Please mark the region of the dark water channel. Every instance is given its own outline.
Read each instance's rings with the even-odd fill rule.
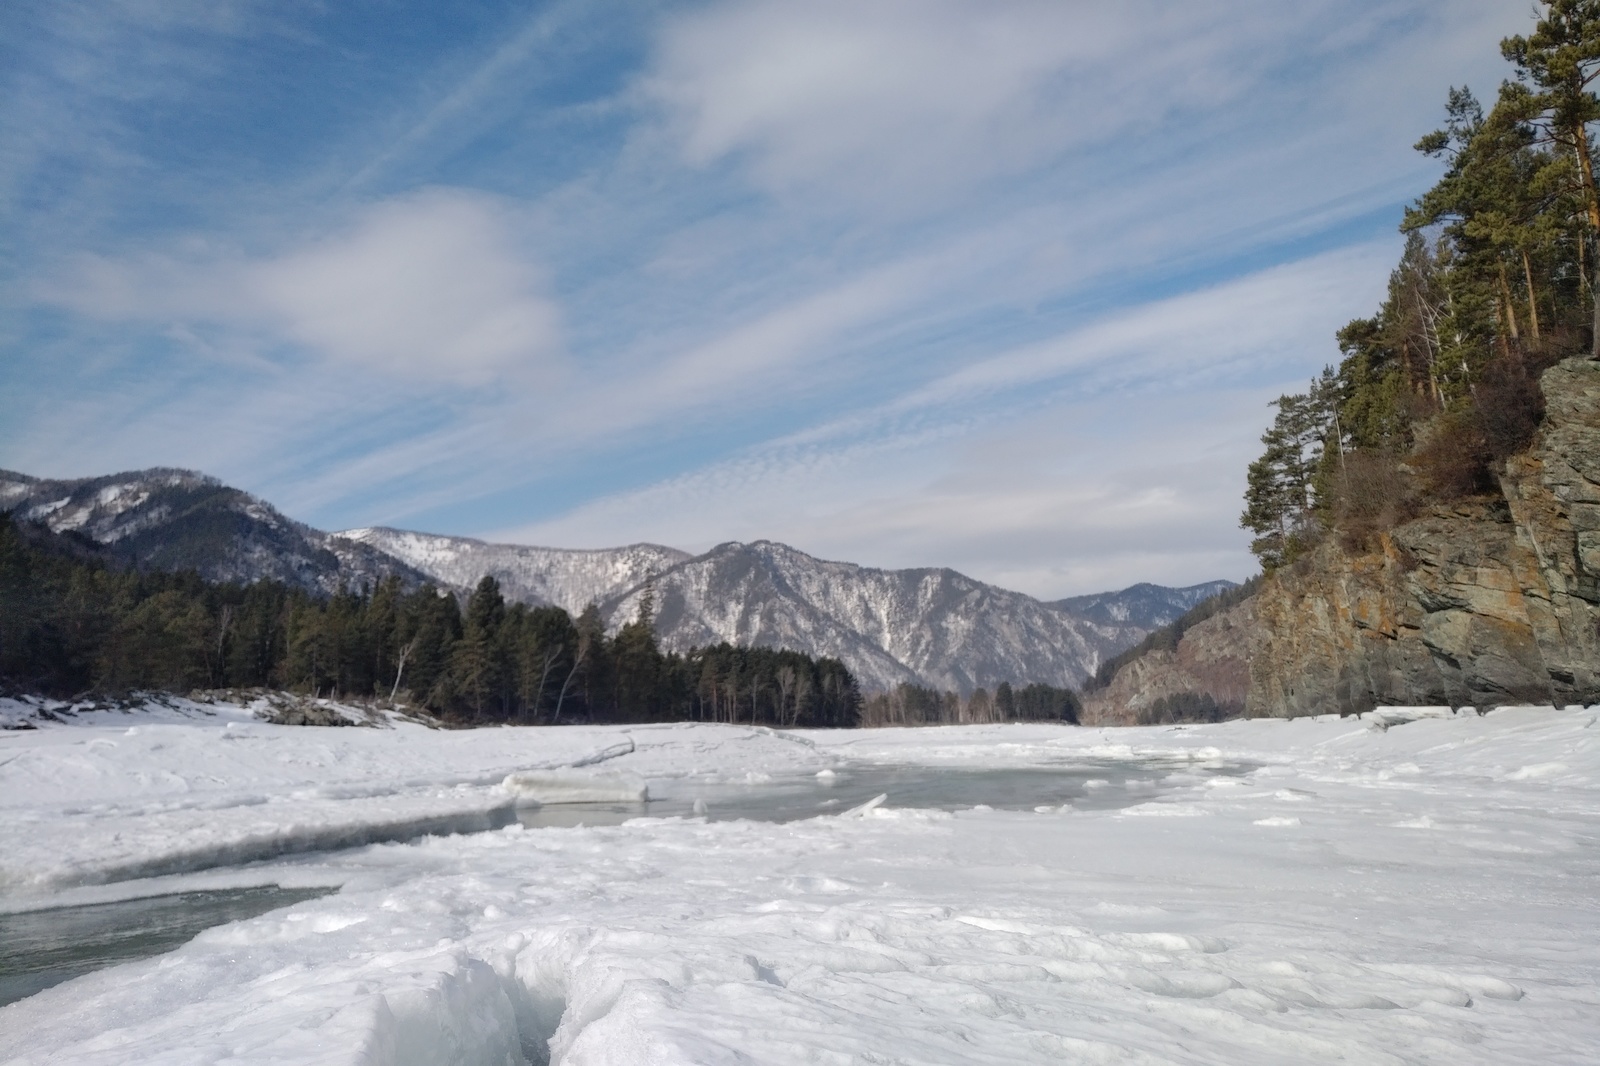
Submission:
[[[326,888],[294,889],[265,886],[236,889],[184,892],[116,902],[0,914],[0,1005],[20,999],[69,979],[109,965],[160,954],[185,943],[207,928],[251,917],[331,892]]]
[[[1212,763],[1204,764],[1105,763],[1054,768],[976,769],[855,765],[830,776],[784,776],[734,783],[668,779],[651,781],[648,802],[557,804],[517,809],[515,819],[530,828],[618,825],[639,817],[704,817],[712,821],[738,819],[779,823],[844,812],[886,793],[888,806],[955,811],[982,805],[1005,811],[1068,805],[1083,810],[1116,809],[1150,801],[1207,775],[1239,776],[1255,767],[1246,764]],[[185,892],[107,903],[0,914],[0,1006],[96,969],[172,950],[207,928],[255,916],[334,891],[326,888],[294,889],[263,887]]]

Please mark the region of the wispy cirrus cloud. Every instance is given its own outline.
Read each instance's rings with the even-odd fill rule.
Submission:
[[[830,0],[805,5],[758,0],[711,4],[667,21],[641,90],[663,110],[685,160],[698,166],[735,158],[771,191],[863,198],[875,211],[896,205],[935,208],[986,179],[1023,174],[1042,166],[1101,172],[1119,156],[1131,162],[1161,157],[1166,146],[1187,148],[1194,129],[1235,134],[1235,123],[1314,123],[1319,138],[1351,119],[1370,128],[1390,120],[1395,110],[1365,106],[1394,91],[1393,58],[1410,54],[1415,72],[1430,71],[1436,61],[1466,63],[1504,21],[1503,8],[1489,0],[1391,5],[1315,0],[1286,7],[1271,0],[1232,0],[1204,5],[1138,0],[1113,5],[1027,0],[890,0],[872,5]],[[1352,87],[1374,99],[1345,97]]]
[[[640,488],[595,499],[554,519],[499,531],[507,539],[540,543],[616,543],[639,538],[701,549],[725,539],[794,539],[820,554],[895,566],[951,565],[991,581],[1048,595],[1209,572],[1243,576],[1251,566],[1236,520],[1245,464],[1252,458],[1270,397],[1303,385],[1335,351],[1332,332],[1378,297],[1396,242],[1387,239],[1275,267],[1226,283],[1125,309],[1043,342],[986,357],[918,388],[753,447],[740,454]]]

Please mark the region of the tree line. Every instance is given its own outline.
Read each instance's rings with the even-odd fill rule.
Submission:
[[[1304,393],[1279,397],[1261,456],[1249,466],[1242,526],[1255,534],[1252,548],[1267,571],[1291,562],[1332,531],[1356,548],[1433,502],[1493,491],[1500,462],[1528,445],[1543,414],[1537,375],[1562,357],[1586,353],[1600,358],[1600,285],[1595,277],[1600,210],[1589,129],[1600,117],[1600,98],[1589,88],[1600,72],[1600,0],[1543,0],[1533,34],[1502,40],[1501,51],[1514,70],[1488,111],[1466,87],[1448,91],[1445,125],[1421,138],[1416,149],[1445,163],[1445,174],[1404,215],[1406,246],[1376,315],[1351,321],[1336,335],[1343,360],[1323,372]]]
[[[861,724],[865,726],[895,726],[973,724],[1014,721],[1050,721],[1077,724],[1081,705],[1077,694],[1069,689],[1034,683],[1015,689],[1009,682],[1001,682],[992,695],[982,687],[966,695],[953,691],[944,691],[904,682],[887,692],[875,694],[866,699],[861,710]]]
[[[611,635],[593,604],[574,619],[562,607],[508,604],[493,577],[485,577],[465,601],[430,584],[407,591],[396,578],[321,598],[272,580],[237,585],[207,582],[193,572],[148,572],[123,568],[107,550],[78,534],[58,534],[0,512],[0,686],[50,695],[272,687],[340,698],[383,698],[420,706],[456,721],[527,723],[688,720],[845,728],[858,724],[861,699],[856,681],[841,661],[784,650],[717,645],[680,654],[663,653],[656,641],[649,595],[638,616]]]

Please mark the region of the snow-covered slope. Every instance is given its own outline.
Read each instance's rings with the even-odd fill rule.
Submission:
[[[642,584],[652,576],[690,558],[689,553],[661,545],[637,544],[613,549],[576,550],[487,543],[477,540],[376,527],[347,530],[335,535],[341,539],[373,547],[449,585],[468,591],[485,575],[493,576],[508,599],[533,604],[556,604],[575,616],[590,602],[599,603]]]
[[[841,658],[866,688],[883,688],[905,681],[961,690],[1030,681],[1075,686],[1091,673],[1102,659],[1141,639],[1148,627],[1135,622],[1095,621],[1022,594],[987,585],[949,569],[884,570],[820,560],[782,544],[762,540],[751,544],[727,543],[663,572],[655,581],[657,629],[666,648],[678,649],[718,642],[787,647]],[[644,590],[641,585],[604,605],[615,622],[636,616]]]
[[[27,521],[41,522],[57,533],[73,532],[106,546],[127,563],[151,570],[193,569],[212,581],[239,582],[273,579],[313,591],[333,592],[341,582],[354,587],[393,574],[412,585],[428,579],[422,573],[364,544],[342,540],[287,518],[263,500],[195,471],[155,468],[94,478],[65,480],[40,479],[0,470],[0,507]]]

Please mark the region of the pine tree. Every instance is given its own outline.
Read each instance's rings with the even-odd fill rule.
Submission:
[[[1530,36],[1510,36],[1501,42],[1502,55],[1517,66],[1518,80],[1536,89],[1522,97],[1522,113],[1542,130],[1545,139],[1572,155],[1578,165],[1578,184],[1591,235],[1600,235],[1600,193],[1597,189],[1588,131],[1589,124],[1600,118],[1600,99],[1589,87],[1600,74],[1600,0],[1541,0],[1545,13]],[[1600,359],[1600,285],[1593,285],[1593,339],[1590,356]]]
[[[1279,409],[1273,425],[1261,437],[1266,450],[1247,469],[1246,507],[1239,524],[1257,535],[1250,548],[1269,570],[1285,564],[1309,546],[1314,536],[1315,487],[1326,445],[1339,435],[1334,431],[1338,396],[1337,382],[1330,367],[1306,394],[1280,396],[1273,404]]]
[[[505,615],[505,603],[497,582],[492,576],[484,575],[469,600],[461,637],[452,654],[451,671],[455,689],[471,706],[475,717],[482,718],[486,708],[499,693],[503,673],[500,652],[500,631]]]
[[[636,618],[621,627],[611,644],[611,659],[614,670],[617,712],[625,721],[644,721],[656,716],[662,694],[663,660],[657,644],[654,629],[654,589],[652,583],[647,583],[641,597]]]

